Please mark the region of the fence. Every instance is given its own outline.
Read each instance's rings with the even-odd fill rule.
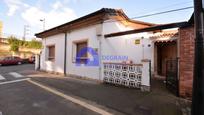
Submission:
[[[104,63],[103,66],[103,81],[109,83],[113,84],[120,85],[132,88],[141,88],[141,90],[146,91],[146,90],[149,91],[150,89],[150,73],[149,64],[151,63],[143,61],[142,64],[132,64],[114,63]]]

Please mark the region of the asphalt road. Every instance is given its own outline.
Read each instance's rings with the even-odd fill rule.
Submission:
[[[34,70],[34,64],[23,64],[21,65],[14,65],[4,66],[0,66],[0,74],[2,74],[12,72],[16,72],[28,70]]]
[[[15,82],[16,83],[1,84],[9,81],[13,81],[21,79],[25,79],[27,77],[22,77],[15,74],[10,74],[13,73],[18,72],[26,70],[30,70],[34,69],[34,65],[27,64],[27,65],[6,66],[4,66],[0,67],[0,74],[2,79],[0,81],[0,115],[12,115],[93,115],[98,114],[90,110],[63,98],[58,96],[43,89],[35,85],[34,85],[27,81]]]
[[[53,75],[34,71],[34,65],[30,64],[24,64],[26,65],[6,66],[0,66],[0,114],[7,115],[94,115],[100,113],[98,110],[94,112],[94,110],[88,107],[91,107],[86,105],[87,103],[103,111],[109,112],[118,115],[124,114],[131,115],[181,115],[181,108],[177,106],[178,103],[178,99],[164,88],[161,88],[162,84],[158,84],[158,88],[153,86],[151,92],[142,92],[136,89],[132,89],[105,84],[101,84],[95,81],[78,79],[71,77],[61,77],[57,75]],[[65,98],[54,93],[27,80],[13,83],[7,83],[7,82],[25,79],[30,75],[31,80],[42,85],[52,88],[66,95],[74,97],[78,101],[73,102],[72,100]],[[83,105],[75,102],[81,101]]]

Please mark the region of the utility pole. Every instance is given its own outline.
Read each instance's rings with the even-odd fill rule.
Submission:
[[[204,8],[204,0],[194,0],[194,20],[195,26],[194,24],[195,32],[195,43],[194,66],[194,70],[193,87],[192,105],[192,109],[191,114],[194,115],[204,115],[204,12],[203,14]]]
[[[27,40],[26,39],[26,35],[28,34],[29,30],[29,26],[28,25],[24,25],[24,30],[23,37],[23,41]]]

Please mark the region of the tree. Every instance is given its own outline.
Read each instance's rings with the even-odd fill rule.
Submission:
[[[13,36],[11,36],[8,38],[8,42],[10,45],[10,50],[16,52],[19,50],[19,42],[17,38]]]
[[[9,36],[11,37],[8,37],[8,42],[10,45],[10,50],[15,52],[19,51],[19,47],[30,48],[37,49],[41,49],[42,47],[42,43],[40,41],[34,40],[30,41],[26,41],[20,40],[13,36]]]

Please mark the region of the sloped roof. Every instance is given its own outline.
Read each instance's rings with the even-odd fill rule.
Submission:
[[[76,29],[90,25],[102,23],[103,21],[108,19],[108,16],[117,16],[121,17],[127,21],[133,23],[149,26],[151,26],[155,25],[155,24],[139,21],[129,19],[124,12],[120,9],[103,8],[97,11],[87,15],[79,18],[77,19],[66,23],[50,29],[44,31],[39,33],[35,34],[35,36],[41,38],[46,37],[60,33],[66,32],[69,31],[74,31],[72,30]]]
[[[187,21],[172,23],[165,24],[155,25],[148,27],[136,29],[126,31],[113,33],[108,34],[104,35],[106,38],[111,37],[113,37],[125,35],[138,33],[145,32],[155,31],[164,29],[177,28],[182,28],[192,26],[194,23],[194,13],[193,13],[190,19]]]

